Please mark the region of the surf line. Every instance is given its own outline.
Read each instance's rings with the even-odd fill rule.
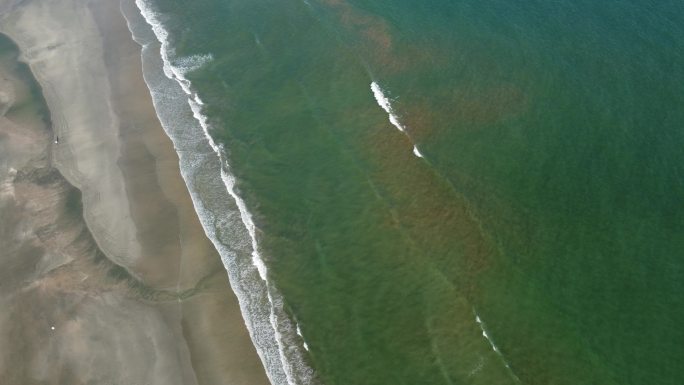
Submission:
[[[297,322],[296,329],[296,333],[302,340],[303,346],[306,351],[309,351],[309,349],[308,345],[304,339],[303,335],[301,331],[300,325]]]
[[[244,201],[237,192],[236,181],[225,158],[225,150],[220,143],[216,143],[210,134],[210,124],[207,117],[202,112],[204,103],[192,89],[192,85],[185,75],[189,72],[200,68],[214,58],[211,54],[182,57],[174,57],[175,51],[169,46],[168,33],[161,23],[157,14],[144,0],[134,0],[138,9],[160,44],[160,53],[164,74],[168,79],[176,81],[185,94],[193,117],[202,129],[208,144],[215,153],[220,163],[221,178],[227,192],[233,199],[239,211],[241,220],[251,240],[252,255],[252,263],[264,284],[269,305],[269,318],[274,340],[267,342],[275,344],[263,349],[255,343],[262,340],[254,336],[260,332],[253,328],[253,322],[241,306],[248,330],[266,370],[266,374],[272,383],[294,385],[302,383],[311,383],[313,372],[300,357],[293,358],[291,353],[286,355],[286,350],[290,350],[286,343],[281,327],[289,332],[289,319],[282,320],[277,313],[282,312],[282,299],[275,290],[269,285],[267,268],[261,257],[257,240],[255,223]],[[281,362],[278,367],[271,367],[268,363],[272,357],[265,358],[275,348],[277,356],[272,358]],[[207,234],[219,251],[223,250],[217,243],[216,238]],[[242,303],[242,299],[236,291],[238,298]],[[280,377],[281,370],[285,378]],[[222,260],[225,254],[221,254]]]
[[[421,153],[411,137],[408,133],[405,126],[401,123],[391,104],[390,99],[386,96],[384,91],[376,81],[371,81],[370,87],[375,98],[379,106],[389,115],[389,119],[390,123],[407,136],[413,145],[413,154],[420,158],[424,158],[423,154]]]
[[[224,149],[222,145],[216,143],[209,133],[210,128],[206,115],[202,115],[202,107],[204,104],[196,93],[194,99],[187,99],[195,118],[200,124],[211,148],[215,151],[221,163],[221,177],[228,193],[233,199],[240,213],[241,219],[247,230],[251,241],[252,255],[252,263],[255,267],[262,281],[268,286],[269,285],[267,268],[259,252],[259,246],[257,242],[256,227],[252,218],[252,214],[248,210],[246,204],[242,198],[238,195],[236,187],[236,181],[233,175],[227,171],[228,165],[224,157]],[[269,289],[267,287],[267,298],[271,309],[270,310],[269,320],[273,329],[281,363],[288,385],[298,385],[292,366],[285,354],[286,346],[279,326],[278,317],[276,314],[276,303]]]
[[[483,337],[485,338],[492,348],[494,352],[498,355],[509,372],[512,377],[513,377],[518,384],[522,383],[518,376],[514,373],[512,369],[500,350],[495,344],[494,342],[487,332],[484,323],[475,309],[473,307],[473,312],[475,316],[475,320],[482,332]]]

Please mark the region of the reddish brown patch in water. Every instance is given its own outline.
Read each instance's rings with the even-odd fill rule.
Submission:
[[[409,133],[416,143],[424,142],[441,129],[475,130],[480,129],[515,118],[527,110],[528,103],[526,95],[518,88],[510,84],[505,84],[478,91],[463,89],[458,89],[442,97],[438,96],[425,97],[413,96],[410,104],[401,107],[404,112],[402,116],[402,123],[406,126]]]
[[[378,58],[380,62],[390,66],[393,59],[391,53],[393,43],[389,27],[385,21],[378,17],[370,15],[341,0],[323,0],[322,2],[331,8],[343,27],[353,36],[361,40],[361,46],[364,51],[370,52],[372,57]]]
[[[448,182],[429,168],[427,164],[412,153],[412,144],[407,136],[396,131],[388,123],[369,131],[368,137],[363,138],[364,153],[370,166],[369,178],[384,194],[384,198],[393,212],[393,225],[400,229],[415,249],[416,253],[426,259],[451,282],[467,295],[473,290],[477,276],[487,270],[492,262],[493,248],[481,232],[480,227],[464,197],[458,194]]]
[[[433,256],[439,270],[468,292],[473,291],[476,277],[491,266],[494,249],[484,233],[469,204],[444,177],[438,174],[412,152],[413,143],[421,143],[436,134],[435,130],[456,126],[465,129],[479,128],[511,118],[525,110],[527,101],[523,91],[509,83],[476,90],[466,88],[456,89],[436,88],[429,98],[418,95],[405,95],[407,103],[395,105],[402,124],[406,126],[409,137],[399,132],[386,121],[382,124],[369,130],[367,136],[358,140],[370,169],[369,178],[382,194],[392,215],[388,217],[387,224],[399,228],[426,258]],[[449,62],[447,55],[438,46],[402,44],[401,52],[396,52],[391,29],[387,21],[363,11],[342,0],[320,0],[329,7],[348,35],[359,39],[361,43],[354,46],[374,68],[382,68],[382,73],[389,76],[432,63],[431,68],[440,68]],[[464,183],[471,183],[468,176],[464,176]]]
[[[320,0],[324,5],[328,6],[343,28],[348,37],[354,41],[353,49],[360,51],[365,59],[376,68],[382,68],[383,73],[390,75],[421,66],[429,62],[435,64],[440,63],[445,64],[443,49],[428,44],[414,45],[408,44],[402,45],[401,52],[396,52],[391,26],[382,18],[361,10],[342,0]]]

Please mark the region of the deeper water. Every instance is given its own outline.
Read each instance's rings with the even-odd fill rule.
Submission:
[[[323,384],[684,384],[684,99],[684,5],[675,1],[569,1],[243,0],[149,1],[161,14],[179,67],[187,57],[212,58],[187,75],[201,100],[215,140],[224,145],[241,196],[254,217],[261,254],[266,261],[270,282],[283,295],[289,316],[299,324],[308,348],[305,358]],[[397,131],[374,98],[370,83],[379,83],[406,132]],[[416,144],[424,159],[411,153]]]

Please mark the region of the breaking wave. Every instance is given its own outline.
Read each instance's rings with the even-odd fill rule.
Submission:
[[[370,85],[373,94],[379,106],[388,114],[390,123],[407,136],[413,145],[413,154],[420,158],[424,158],[423,153],[422,155],[408,132],[406,127],[400,121],[398,116],[392,107],[390,99],[386,96],[385,92],[377,82],[373,81]]]
[[[481,330],[483,336],[487,341],[490,345],[495,353],[499,356],[512,377],[516,380],[517,383],[521,383],[521,382],[517,375],[513,371],[510,365],[503,355],[503,354],[500,350],[496,345],[486,330],[484,322],[481,319],[478,313],[473,309],[473,312],[475,316],[475,320]]]
[[[135,0],[135,5],[122,3],[122,11],[135,40],[142,46],[143,72],[162,126],[172,141],[180,159],[181,172],[205,232],[218,251],[230,278],[231,287],[237,296],[245,323],[271,383],[294,385],[316,383],[314,371],[305,362],[304,356],[308,347],[301,337],[301,331],[285,312],[283,298],[268,280],[268,270],[260,255],[255,223],[236,186],[236,181],[226,160],[227,149],[212,139],[210,120],[202,111],[205,104],[194,90],[186,75],[201,68],[214,59],[211,54],[177,57],[159,15],[145,0]],[[220,183],[215,177],[220,174]]]

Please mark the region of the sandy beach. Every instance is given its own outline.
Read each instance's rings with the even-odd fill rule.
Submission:
[[[142,77],[139,46],[132,39],[117,1],[95,0],[18,1],[2,0],[0,4],[0,31],[17,43],[20,54],[4,51],[0,65],[0,250],[0,376],[3,384],[265,384],[269,383],[250,339],[219,256],[203,232],[178,169],[178,157],[160,125]],[[17,59],[29,65],[30,73],[17,63]]]

